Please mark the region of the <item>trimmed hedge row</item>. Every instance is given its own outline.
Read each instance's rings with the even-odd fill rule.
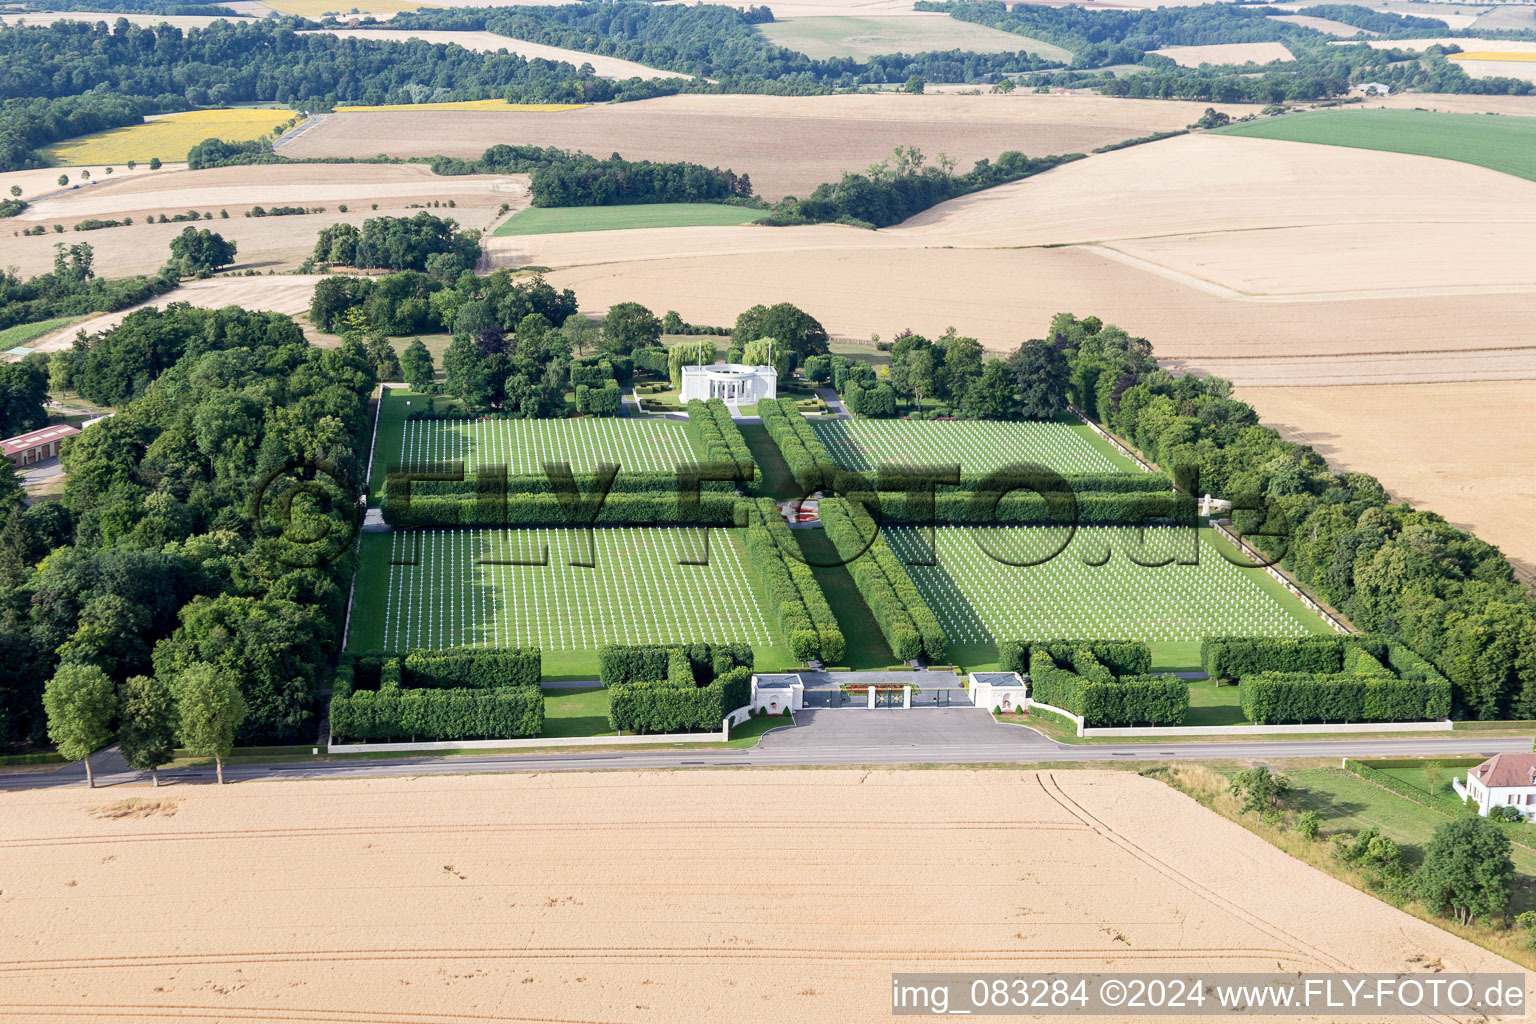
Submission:
[[[1137,641],[1062,639],[1028,641],[1015,639],[999,641],[1000,667],[1003,671],[1026,673],[1030,671],[1031,649],[1042,650],[1055,659],[1070,661],[1079,650],[1089,653],[1114,675],[1145,675],[1151,671],[1151,652],[1148,643]]]
[[[1401,679],[1383,675],[1262,672],[1241,677],[1238,694],[1245,717],[1257,724],[1316,722],[1378,722],[1440,720],[1448,717],[1451,709],[1451,684],[1442,678],[1437,682]]]
[[[606,687],[626,683],[664,679],[669,676],[672,651],[681,650],[686,654],[693,669],[695,681],[706,683],[739,667],[752,668],[754,659],[751,646],[744,643],[717,644],[705,643],[686,644],[648,644],[632,645],[604,644],[599,651],[599,682]]]
[[[673,680],[672,671],[687,672],[687,668],[677,668],[677,661],[687,662],[687,655],[679,651],[668,654],[672,664],[667,678],[616,683],[609,688],[609,723],[617,731],[637,734],[717,731],[728,713],[750,702],[751,668],[744,666],[732,669],[706,685],[696,685],[691,681]]]
[[[616,380],[608,379],[600,385],[579,384],[574,388],[575,411],[580,414],[599,416],[617,416],[622,406],[622,390]]]
[[[474,739],[501,739],[537,736],[543,731],[544,701],[538,686],[509,686],[482,690],[466,689],[431,689],[403,690],[392,687],[376,691],[358,691],[344,697],[333,694],[330,705],[330,729],[332,736],[347,740],[375,740],[408,739],[420,741]]]
[[[1351,647],[1365,647],[1374,654],[1385,654],[1386,643],[1363,636],[1338,634],[1290,638],[1239,636],[1206,636],[1201,643],[1201,665],[1211,678],[1237,679],[1261,672],[1291,672],[1336,673],[1343,670],[1345,653]]]
[[[906,570],[866,512],[840,498],[823,499],[818,508],[824,527],[895,655],[904,661],[924,656],[931,662],[942,663],[948,656],[948,639],[934,614],[924,601]]]
[[[1030,682],[1032,699],[1078,714],[1087,726],[1103,727],[1182,724],[1189,705],[1189,688],[1185,681],[1175,676],[1128,675],[1115,677],[1087,651],[1074,652],[1072,663],[1093,673],[1086,677],[1059,667],[1052,656],[1039,647],[1030,656]]]
[[[551,492],[520,495],[515,501],[477,500],[476,495],[440,496],[411,496],[410,502],[384,500],[382,513],[387,524],[400,529],[467,526],[576,527],[594,524],[571,521],[558,497]],[[610,493],[600,506],[594,525],[647,525],[678,524],[732,526],[737,498],[733,493],[701,490],[698,502],[683,502],[675,491],[671,493]]]
[[[746,484],[755,483],[757,478],[756,466],[749,448],[725,403],[719,399],[711,399],[706,402],[695,399],[687,404],[688,419],[699,431],[705,455],[705,462],[710,465],[735,465]]]
[[[1071,522],[1086,524],[1140,524],[1155,520],[1184,520],[1193,528],[1195,505],[1175,492],[1078,493],[1074,495],[1075,520],[1057,519],[1045,498],[1034,492],[1018,491],[999,496],[997,492],[964,491],[942,486],[934,493],[932,503],[933,521],[942,524],[1045,524],[1066,525]],[[914,502],[906,491],[881,490],[878,497],[882,520],[897,522],[926,521],[927,497]]]
[[[830,484],[836,473],[835,461],[800,412],[793,397],[758,402],[758,413],[767,432],[778,447],[798,485],[808,494]]]
[[[407,654],[402,664],[403,672],[401,680],[404,686],[412,688],[495,688],[513,686],[537,686],[543,677],[540,648],[477,648],[461,647],[438,650],[415,650]]]
[[[608,488],[608,494],[631,493],[673,495],[679,490],[678,474],[674,471],[617,472]],[[419,480],[410,482],[410,492],[413,500],[419,497],[445,497],[466,500],[478,497],[482,485],[478,475],[469,474],[459,480]],[[496,476],[494,486],[509,496],[528,494],[553,494],[554,490],[548,475],[543,472],[507,475],[503,486],[501,476]],[[597,475],[589,472],[572,472],[573,481],[582,495],[590,494]],[[735,484],[729,481],[704,480],[699,482],[701,492],[734,493]]]
[[[1165,473],[1110,473],[1105,474],[1075,474],[1061,476],[1067,487],[1077,494],[1148,493],[1173,492],[1173,483]],[[989,474],[962,471],[956,485],[940,485],[939,494],[950,490],[968,493],[986,488],[995,489],[1000,485]],[[901,466],[882,466],[878,477],[880,490],[905,490],[909,482]]]
[[[748,505],[750,521],[744,537],[751,564],[756,567],[760,594],[777,615],[780,629],[796,659],[803,662],[818,658],[825,663],[836,663],[845,652],[845,639],[812,571],[801,559],[784,555],[796,542],[771,498],[761,498]]]

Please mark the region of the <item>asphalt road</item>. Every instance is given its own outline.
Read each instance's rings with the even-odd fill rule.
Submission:
[[[757,747],[746,749],[628,751],[611,748],[580,753],[389,758],[228,767],[225,781],[363,778],[513,772],[873,765],[1072,762],[1089,763],[1141,761],[1430,756],[1479,756],[1532,750],[1529,737],[1482,737],[1467,733],[1419,738],[1371,740],[1244,741],[1215,743],[1084,745],[1061,744],[1018,726],[1002,725],[967,708],[883,713],[842,710],[802,713],[797,727],[767,734]],[[77,764],[47,773],[0,774],[0,790],[52,788],[83,783],[83,769]],[[99,753],[98,786],[147,781],[147,775],[111,769],[110,759]],[[161,784],[212,782],[213,768],[163,770]]]

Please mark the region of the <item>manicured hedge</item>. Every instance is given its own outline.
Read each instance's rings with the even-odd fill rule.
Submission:
[[[1332,674],[1261,672],[1241,677],[1239,699],[1246,718],[1257,724],[1317,722],[1375,722],[1441,720],[1449,716],[1451,705],[1450,684],[1442,678],[1437,682],[1393,678],[1389,676]]]
[[[1113,682],[1115,677],[1088,649],[1078,649],[1073,652],[1071,658],[1071,665],[1074,672],[1084,679],[1091,682]]]
[[[382,507],[385,521],[395,528],[438,528],[464,526],[569,527],[595,524],[572,521],[557,496],[552,493],[519,494],[515,501],[478,500],[472,495],[449,497],[412,495],[409,502],[385,500]],[[609,493],[598,511],[595,526],[683,524],[729,526],[734,524],[735,494],[702,490],[697,501],[681,501],[674,484],[673,493]]]
[[[751,484],[756,482],[756,466],[749,448],[725,403],[718,398],[704,402],[696,399],[689,402],[687,408],[689,419],[699,432],[705,454],[704,462],[709,465],[735,465],[744,483]]]
[[[674,733],[718,730],[727,714],[750,702],[751,667],[743,666],[731,670],[703,686],[669,676],[661,679],[613,683],[609,689],[609,722],[614,729],[627,733]],[[686,662],[686,655],[679,651],[667,654],[673,670],[678,673],[687,671],[676,667],[679,656]]]
[[[632,645],[604,644],[599,651],[599,681],[604,687],[624,683],[665,679],[669,676],[672,650],[681,650],[687,654],[697,682],[706,683],[739,667],[752,668],[754,655],[749,644],[742,643],[721,644],[692,643],[688,644],[650,644]]]
[[[1151,671],[1151,653],[1149,645],[1140,641],[1061,639],[1026,641],[1028,640],[999,640],[1000,668],[1004,671],[1027,673],[1030,669],[1030,656],[1032,646],[1062,661],[1070,661],[1079,650],[1089,653],[1114,675],[1145,675]]]
[[[386,689],[354,692],[349,696],[333,696],[330,705],[330,732],[339,740],[407,740],[424,741],[511,738],[537,736],[542,732],[544,713],[543,695],[537,686],[513,686],[488,689]]]
[[[804,662],[817,658],[826,663],[836,663],[845,651],[845,639],[812,571],[804,561],[794,556],[797,544],[771,498],[760,498],[748,506],[750,518],[744,539],[750,561],[755,569],[759,593],[776,615],[780,629],[796,659]]]
[[[757,408],[764,427],[779,449],[802,492],[808,494],[831,484],[837,472],[835,462],[810,425],[800,412],[794,398],[781,398],[776,400],[759,402]]]
[[[442,688],[491,688],[511,686],[537,686],[542,678],[541,651],[537,648],[481,648],[461,647],[441,650],[418,650],[410,652],[404,659],[402,683],[409,688],[423,687]]]
[[[1082,717],[1086,725],[1102,727],[1174,725],[1182,723],[1189,707],[1188,683],[1178,677],[1141,675],[1112,676],[1086,649],[1075,652],[1073,664],[1087,668],[1092,674],[1090,678],[1061,668],[1044,649],[1037,647],[1031,653],[1029,673],[1032,699],[1069,711]]]
[[[679,491],[679,477],[676,470],[660,471],[623,471],[615,474],[608,486],[608,494],[626,493],[672,495]],[[459,480],[421,480],[411,482],[409,490],[413,500],[417,497],[450,498],[457,500],[474,500],[487,486],[474,474],[469,474]],[[505,492],[509,496],[528,494],[551,494],[555,491],[547,473],[541,471],[527,474],[510,474],[503,478],[498,475],[494,479],[494,488]],[[572,480],[581,495],[590,494],[599,477],[593,472],[573,472]],[[735,482],[702,480],[699,484],[701,492],[734,493],[736,486]],[[394,488],[398,492],[404,489],[398,482]]]
[[[634,371],[665,378],[669,375],[668,353],[666,348],[657,346],[634,349],[631,354]]]
[[[575,408],[578,413],[597,416],[616,416],[622,407],[622,390],[616,380],[609,379],[599,385],[578,384],[575,388]]]
[[[932,663],[942,663],[948,656],[948,639],[934,614],[924,601],[905,568],[863,508],[839,497],[821,500],[818,508],[824,527],[895,655],[905,661],[924,655]]]
[[[927,521],[927,509],[931,508],[934,523],[958,525],[1025,524],[1056,524],[1080,523],[1088,525],[1139,524],[1161,520],[1184,521],[1194,526],[1194,505],[1174,492],[1077,493],[1054,509],[1040,493],[1019,490],[999,497],[996,493],[967,492],[940,485],[934,493],[930,507],[926,496],[915,502],[905,490],[880,490],[879,504],[882,520],[890,522]]]
[[[1173,491],[1172,479],[1161,473],[1110,473],[1106,474],[1079,474],[1065,475],[1060,478],[1069,489],[1078,494],[1149,493],[1164,493]],[[951,490],[967,494],[982,489],[996,489],[1001,485],[989,474],[974,472],[961,472],[957,484],[940,486],[939,493]],[[900,466],[882,466],[878,478],[881,492],[905,490],[908,482]]]
[[[1292,638],[1237,636],[1207,636],[1201,640],[1201,661],[1204,669],[1211,678],[1236,679],[1262,672],[1290,672],[1335,673],[1343,671],[1345,651],[1351,647],[1364,647],[1375,655],[1385,655],[1386,642],[1363,636],[1337,634]]]

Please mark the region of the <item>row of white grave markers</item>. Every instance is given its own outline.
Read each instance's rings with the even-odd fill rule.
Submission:
[[[1113,473],[1125,471],[1072,424],[1028,421],[915,421],[896,419],[813,421],[815,432],[839,466],[860,471],[891,463],[911,465],[960,465],[964,471],[984,473],[1008,465],[1031,462],[1045,465],[1062,474]]]
[[[952,642],[965,643],[1012,637],[1049,635],[1139,639],[1156,642],[1192,642],[1213,634],[1306,636],[1306,626],[1252,577],[1257,571],[1233,566],[1202,538],[1199,565],[1142,566],[1131,561],[1126,552],[1133,551],[1144,561],[1184,545],[1189,532],[1161,526],[1146,529],[1147,543],[1138,546],[1133,527],[1080,527],[1067,549],[1039,565],[1015,566],[994,560],[989,551],[1017,560],[1042,557],[1062,542],[1064,530],[1046,527],[942,527],[936,530],[937,565],[908,564],[907,570]],[[933,558],[922,530],[900,526],[885,531],[895,553],[907,563]],[[1085,565],[1084,554],[1096,561],[1108,547],[1114,553],[1102,566]]]
[[[391,535],[392,563],[390,569],[383,644],[387,649],[434,648],[483,645],[536,646],[549,650],[587,650],[605,643],[669,642],[692,639],[774,646],[773,631],[745,576],[748,570],[727,531],[711,530],[708,566],[678,564],[681,558],[699,558],[703,549],[703,531],[690,528],[636,527],[593,531],[594,568],[569,564],[588,557],[585,539],[575,530],[446,530],[396,531]],[[508,563],[538,561],[547,545],[547,565]]]
[[[542,472],[545,462],[567,462],[578,472],[606,463],[617,464],[624,472],[675,471],[678,466],[700,461],[683,422],[592,417],[577,419],[406,420],[398,459],[405,464],[462,461],[470,474],[480,465],[506,465],[512,475]]]

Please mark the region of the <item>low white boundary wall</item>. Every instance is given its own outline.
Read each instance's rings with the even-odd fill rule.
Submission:
[[[1189,736],[1256,736],[1293,734],[1435,732],[1452,730],[1454,724],[1448,720],[1422,722],[1282,724],[1277,725],[1127,727],[1079,727],[1078,735],[1082,737],[1166,737]]]
[[[1085,728],[1083,718],[1063,709],[1036,701],[1028,697],[1025,702],[1026,708],[1037,708],[1058,715],[1075,723],[1077,727],[1077,736],[1083,736]]]
[[[723,721],[721,730],[707,733],[672,734],[652,734],[610,737],[546,737],[494,740],[429,741],[413,742],[341,744],[328,745],[327,752],[335,754],[378,753],[405,753],[453,750],[494,750],[584,746],[636,745],[663,743],[713,743],[729,740],[729,728]]]
[[[1357,632],[1321,606],[1274,565],[1266,565],[1263,571],[1283,586],[1307,608],[1322,618],[1338,633],[1352,634]],[[1268,559],[1226,528],[1225,521],[1213,520],[1210,523],[1214,530],[1234,545],[1241,552],[1261,564]]]

